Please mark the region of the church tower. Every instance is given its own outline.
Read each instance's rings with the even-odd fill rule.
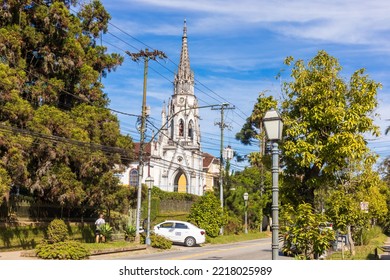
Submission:
[[[164,130],[164,135],[160,135],[159,140],[162,150],[162,157],[169,166],[163,174],[166,178],[167,188],[173,191],[197,194],[202,194],[204,180],[203,167],[203,159],[201,150],[198,101],[194,93],[194,74],[190,67],[190,62],[188,48],[186,20],[184,23],[181,54],[178,70],[174,78],[174,86],[173,93],[167,105],[167,108],[163,107],[162,114],[162,123],[168,123]]]
[[[194,74],[190,67],[190,61],[188,47],[187,29],[186,20],[184,23],[180,61],[177,72],[174,77],[173,87],[173,92],[167,102],[164,101],[161,113],[161,124],[162,126],[153,142],[146,145],[146,157],[149,157],[148,165],[144,167],[142,182],[144,182],[149,173],[154,181],[154,185],[165,191],[172,192],[188,193],[198,195],[203,195],[207,181],[206,173],[203,168],[205,154],[201,151],[200,136],[199,113],[198,102],[194,92]],[[138,163],[134,162],[128,169],[121,178],[122,182],[127,183],[132,186],[137,186],[137,169]]]
[[[194,74],[190,67],[190,61],[188,52],[187,31],[186,22],[184,22],[182,41],[182,47],[180,61],[178,71],[175,75],[174,82],[174,92],[169,103],[168,112],[168,118],[171,118],[171,123],[169,127],[169,133],[172,141],[178,141],[187,146],[191,146],[193,148],[200,149],[200,131],[197,99],[194,94]]]

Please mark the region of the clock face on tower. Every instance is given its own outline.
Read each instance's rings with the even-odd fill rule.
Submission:
[[[179,102],[180,104],[184,103],[184,99],[185,101],[184,97],[180,97]]]

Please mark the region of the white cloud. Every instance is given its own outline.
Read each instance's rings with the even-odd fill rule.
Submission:
[[[220,0],[216,1],[202,0],[195,1],[189,0],[130,0],[122,2],[128,3],[129,8],[134,4],[145,6],[151,9],[159,8],[165,10],[171,9],[189,13],[197,13],[196,22],[192,23],[194,32],[226,32],[237,29],[237,26],[245,27],[254,26],[276,30],[284,35],[302,38],[327,40],[333,42],[348,43],[379,44],[383,42],[382,37],[386,31],[390,31],[390,22],[389,18],[390,4],[387,0],[366,1],[350,0],[344,1],[334,0],[320,1],[302,0],[288,1],[228,0]],[[164,25],[156,29],[156,23],[151,22],[153,29],[160,35],[162,31],[171,34],[175,34],[175,27]]]
[[[388,74],[390,47],[390,2],[386,0],[363,1],[353,0],[329,0],[325,1],[311,0],[269,1],[257,0],[120,0],[113,1],[103,0],[104,4],[113,17],[111,22],[137,39],[132,39],[111,26],[109,30],[138,49],[145,48],[143,43],[166,52],[172,61],[178,65],[180,50],[183,18],[187,19],[191,65],[195,73],[195,78],[221,96],[237,106],[236,112],[228,117],[238,123],[242,122],[239,109],[249,115],[260,91],[267,90],[277,98],[280,93],[280,84],[273,78],[283,66],[282,61],[286,56],[291,55],[298,59],[308,60],[320,49],[324,49],[337,58],[344,69],[342,75],[348,78],[351,72],[360,68],[367,68],[367,73],[375,80],[383,83],[384,87],[378,98],[379,104],[378,112],[382,116],[375,121],[381,126],[382,133],[388,124],[384,119],[390,119],[390,83]],[[115,73],[110,74],[106,84],[113,107],[132,113],[140,111],[141,106],[143,66],[126,59],[124,65]],[[168,99],[172,93],[173,72],[177,71],[177,66],[169,61],[164,68],[155,63],[150,64],[157,72],[150,71],[148,82],[148,102],[152,102],[153,117],[159,121],[162,101]],[[218,127],[213,125],[217,112],[203,111],[202,132],[218,134]],[[135,50],[108,34],[104,39],[123,49]],[[382,137],[371,144],[382,151],[390,135]],[[196,96],[211,105],[216,100],[196,89]],[[233,135],[241,128],[235,122]],[[214,96],[212,92],[197,85],[209,95]],[[286,71],[281,78],[288,79],[289,75]]]

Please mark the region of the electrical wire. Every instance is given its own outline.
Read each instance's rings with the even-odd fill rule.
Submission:
[[[143,41],[138,40],[133,36],[132,36],[126,32],[116,26],[112,24],[110,24],[122,32],[123,32],[132,38],[145,45],[146,47],[147,45],[142,42]],[[114,112],[120,114],[134,116],[139,117],[139,115],[125,113],[114,109],[108,108],[106,108]],[[135,49],[136,49],[136,47],[123,40],[117,36],[109,32],[108,32],[110,35],[123,42]],[[219,97],[226,101],[228,101],[227,100],[223,98],[206,86],[199,81],[197,79],[197,82]],[[78,96],[63,90],[60,90],[63,92],[83,101],[87,101],[82,98]],[[199,89],[202,92],[206,94],[210,97],[218,101],[219,100],[209,95],[205,92]],[[171,72],[174,73],[174,72],[170,70],[159,62],[158,63]],[[169,81],[172,84],[171,80],[170,80],[162,75],[160,75]],[[109,44],[114,47],[118,48],[117,46],[110,43]],[[171,60],[170,60],[174,65],[179,66]],[[156,72],[160,74],[157,70],[151,69]],[[148,47],[152,49],[154,49],[149,46]],[[121,51],[126,51],[122,49],[121,49]]]
[[[62,137],[58,136],[45,134],[32,131],[31,130],[18,128],[11,126],[0,124],[0,131],[8,133],[20,134],[49,141],[54,143],[58,143],[69,144],[73,146],[95,151],[101,151],[109,155],[120,154],[123,160],[130,160],[134,159],[126,155],[130,152],[122,148],[118,147],[103,145],[91,142],[85,142],[69,138]]]

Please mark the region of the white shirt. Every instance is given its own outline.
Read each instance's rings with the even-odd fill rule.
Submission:
[[[105,224],[105,220],[102,218],[100,218],[96,220],[95,225],[99,226],[103,224]]]

